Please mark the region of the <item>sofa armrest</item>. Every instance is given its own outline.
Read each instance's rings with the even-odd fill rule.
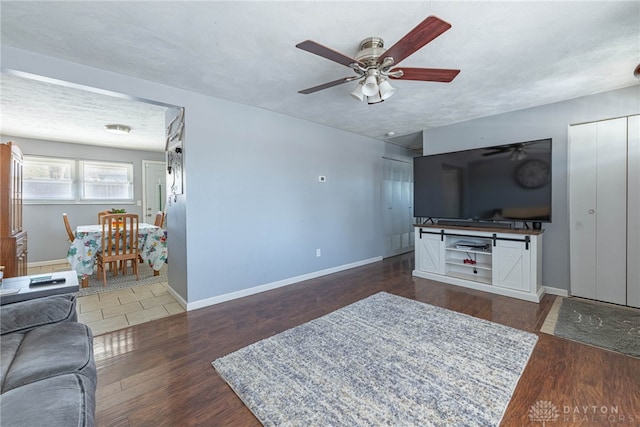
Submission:
[[[0,307],[0,335],[16,332],[25,332],[39,326],[61,322],[70,321],[77,321],[76,302],[76,298],[75,294],[65,294],[33,299],[26,301],[7,304]]]

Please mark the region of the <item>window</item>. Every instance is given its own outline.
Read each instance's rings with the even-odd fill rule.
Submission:
[[[23,199],[27,202],[96,202],[111,201],[132,202],[134,197],[133,190],[133,163],[92,161],[45,157],[25,156],[23,170]]]
[[[29,200],[52,201],[71,201],[75,200],[74,184],[75,174],[75,160],[67,159],[32,157],[25,156],[23,167],[23,200]]]
[[[88,161],[80,161],[81,171],[81,200],[120,200],[133,201],[133,165],[130,163],[120,163]]]

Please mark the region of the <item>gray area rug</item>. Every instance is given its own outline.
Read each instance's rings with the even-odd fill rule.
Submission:
[[[127,275],[123,275],[113,276],[109,270],[107,273],[107,287],[103,286],[102,278],[98,279],[95,273],[89,278],[89,285],[86,289],[81,287],[77,294],[79,296],[84,296],[113,291],[136,286],[154,284],[154,283],[167,282],[167,264],[161,269],[158,276],[153,276],[154,270],[146,264],[143,263],[138,265],[139,273],[139,280],[136,280],[135,275],[133,275],[130,267],[128,268]]]
[[[324,316],[248,346],[215,361],[211,364],[259,420],[266,426],[365,426],[378,425],[401,426],[498,426],[522,372],[538,339],[536,335],[427,304],[382,292]]]
[[[541,331],[563,338],[618,352],[635,357],[640,358],[640,309],[630,308],[576,298],[561,298],[557,297]]]

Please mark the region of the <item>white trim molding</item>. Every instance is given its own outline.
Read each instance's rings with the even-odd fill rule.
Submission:
[[[381,261],[384,259],[381,256],[359,261],[314,272],[277,281],[242,290],[221,295],[189,303],[186,304],[186,310],[189,311],[217,304],[251,295],[278,288],[342,271],[361,266]],[[176,297],[181,304],[183,300],[173,292],[169,292]]]
[[[174,297],[178,303],[182,306],[183,309],[187,310],[187,302],[169,285],[167,285],[167,290],[170,295]]]
[[[36,267],[45,266],[68,263],[68,261],[65,257],[65,259],[51,260],[48,261],[30,262],[27,265],[28,268]]]
[[[544,289],[546,294],[555,295],[563,297],[568,297],[569,295],[568,291],[565,289],[557,288],[548,286],[544,286]]]

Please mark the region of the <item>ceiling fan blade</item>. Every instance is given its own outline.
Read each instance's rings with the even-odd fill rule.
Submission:
[[[482,154],[482,156],[490,156],[499,154],[506,153],[513,151],[513,146],[511,145],[499,145],[501,146],[489,147],[485,148],[485,150],[490,150],[487,152]]]
[[[483,152],[482,156],[491,156],[504,153],[508,151],[506,150],[497,150],[499,151],[495,151],[484,153]]]
[[[296,47],[309,52],[325,58],[338,63],[347,67],[353,63],[359,63],[358,61],[345,55],[341,53],[319,44],[311,40],[306,40],[296,45]]]
[[[305,94],[309,94],[338,85],[355,80],[358,77],[346,77],[341,79],[326,83],[313,87],[298,91],[298,93]]]
[[[381,58],[381,62],[387,57],[392,57],[394,60],[394,64],[398,64],[403,60],[446,31],[451,28],[450,24],[434,16],[429,16],[417,26],[387,50]]]
[[[396,79],[407,80],[431,81],[440,82],[451,82],[458,74],[461,70],[451,69],[443,69],[421,68],[400,68],[389,71],[393,72],[397,70],[403,70],[403,76]]]

